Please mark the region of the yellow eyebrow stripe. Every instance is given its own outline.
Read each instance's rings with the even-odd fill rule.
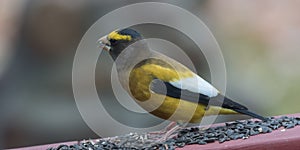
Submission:
[[[108,39],[119,40],[125,40],[130,41],[131,40],[131,36],[129,35],[122,35],[117,32],[118,31],[114,31],[112,32],[108,35]]]

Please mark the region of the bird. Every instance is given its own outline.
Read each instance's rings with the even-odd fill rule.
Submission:
[[[124,28],[122,29],[117,29],[102,37],[98,41],[99,45],[103,50],[107,51],[116,64],[119,80],[124,90],[144,109],[153,115],[163,119],[176,122],[193,123],[199,123],[204,116],[224,114],[243,114],[265,121],[267,118],[251,111],[245,106],[229,98],[223,94],[212,85],[190,69],[179,62],[169,57],[149,48],[147,41],[139,32],[131,28]]]

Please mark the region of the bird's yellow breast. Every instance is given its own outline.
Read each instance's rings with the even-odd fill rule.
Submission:
[[[151,82],[155,79],[159,79],[167,82],[174,81],[178,80],[183,77],[189,77],[193,75],[191,72],[185,72],[181,70],[176,69],[176,70],[171,67],[172,66],[168,64],[156,59],[149,59],[137,67],[134,68],[131,72],[129,78],[129,86],[131,94],[137,99],[137,100],[142,101],[149,99],[151,95],[150,90],[150,86]]]

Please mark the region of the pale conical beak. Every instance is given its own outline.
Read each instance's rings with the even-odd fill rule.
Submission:
[[[99,43],[99,47],[107,51],[110,51],[111,47],[111,44],[107,37],[108,36],[104,36],[102,37],[96,42]]]

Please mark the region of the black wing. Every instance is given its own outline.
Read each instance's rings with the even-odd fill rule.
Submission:
[[[156,93],[159,94],[165,95],[170,97],[177,98],[188,101],[196,103],[199,103],[204,105],[217,106],[229,109],[231,109],[237,112],[251,116],[262,120],[266,120],[266,118],[256,114],[249,111],[248,112],[248,108],[236,102],[235,102],[228,98],[220,94],[214,97],[210,97],[200,93],[197,93],[186,90],[180,89],[174,86],[167,82],[162,81],[158,79],[156,79],[152,81],[151,86],[151,90]]]

